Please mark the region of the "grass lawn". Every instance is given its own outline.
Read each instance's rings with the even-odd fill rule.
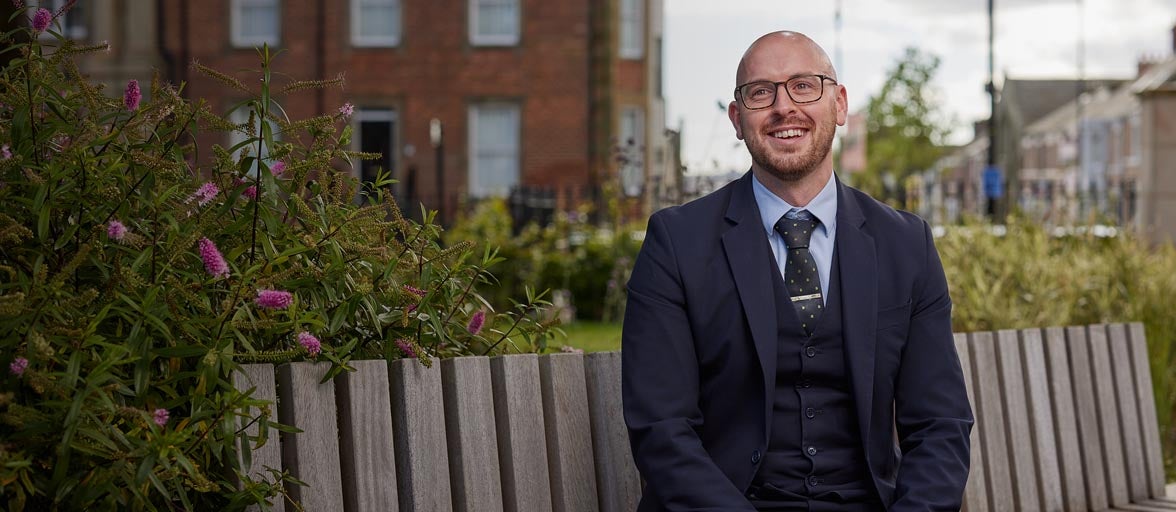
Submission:
[[[621,345],[621,322],[612,323],[585,321],[578,321],[561,327],[568,335],[566,340],[555,339],[552,344],[557,347],[564,344],[581,349],[585,352],[597,352],[619,350]]]

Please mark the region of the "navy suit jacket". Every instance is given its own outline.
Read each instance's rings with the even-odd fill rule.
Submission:
[[[676,510],[707,511],[754,510],[744,496],[768,443],[776,373],[777,333],[771,251],[753,194],[750,172],[720,190],[688,204],[659,211],[650,217],[645,240],[630,279],[622,342],[622,373],[624,412],[635,462],[646,482],[639,511]],[[838,181],[838,220],[835,245],[839,260],[845,353],[868,469],[881,499],[890,511],[959,510],[969,467],[969,435],[973,421],[951,329],[951,303],[943,270],[928,226],[920,217],[893,209]]]

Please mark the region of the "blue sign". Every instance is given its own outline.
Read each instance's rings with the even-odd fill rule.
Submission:
[[[998,166],[989,165],[985,167],[982,177],[984,193],[988,198],[995,199],[1001,198],[1003,194],[1003,175]]]

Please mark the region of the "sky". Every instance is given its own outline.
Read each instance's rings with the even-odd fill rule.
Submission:
[[[847,91],[851,113],[863,108],[907,47],[913,46],[942,58],[933,86],[935,98],[954,131],[948,143],[963,144],[972,138],[972,121],[988,118],[989,100],[984,88],[988,66],[987,0],[842,0],[841,59],[838,63],[834,17],[836,1],[756,0],[664,0],[666,126],[683,130],[682,157],[690,175],[747,170],[751,159],[735,136],[725,110],[732,97],[737,63],[748,45],[763,33],[786,29],[805,33],[827,50]],[[1086,78],[1134,78],[1139,57],[1165,58],[1173,55],[1173,27],[1176,23],[1176,0],[995,0],[995,64],[997,85],[1005,78],[1078,78],[1080,53]]]

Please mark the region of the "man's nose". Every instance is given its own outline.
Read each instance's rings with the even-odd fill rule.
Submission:
[[[786,91],[786,84],[779,84],[776,88],[775,100],[771,108],[777,113],[784,114],[797,111],[798,107]]]

